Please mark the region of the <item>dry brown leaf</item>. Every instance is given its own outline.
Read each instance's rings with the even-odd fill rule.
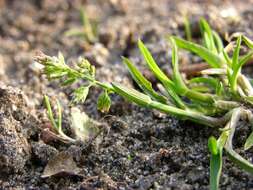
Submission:
[[[41,177],[46,178],[46,177],[50,177],[59,174],[76,175],[80,172],[80,168],[78,168],[72,157],[68,153],[64,152],[61,152],[51,159],[49,161],[46,167],[45,168],[43,173]]]

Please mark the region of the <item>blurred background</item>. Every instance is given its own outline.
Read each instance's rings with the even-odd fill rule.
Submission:
[[[66,88],[59,87],[59,82],[49,82],[41,73],[41,66],[33,61],[37,50],[54,57],[60,50],[70,65],[81,56],[87,58],[92,64],[96,66],[97,78],[102,81],[123,83],[128,86],[134,86],[133,82],[122,62],[120,56],[129,57],[152,83],[157,83],[146,67],[135,44],[140,37],[152,53],[159,66],[166,72],[170,72],[171,51],[164,37],[165,35],[172,34],[186,38],[185,27],[185,20],[189,23],[194,42],[200,40],[200,33],[198,22],[201,17],[205,17],[213,28],[219,33],[225,43],[234,32],[242,32],[248,37],[253,39],[253,0],[226,1],[216,0],[104,0],[0,0],[0,85],[10,85],[21,89],[27,100],[28,107],[39,117],[42,124],[46,116],[42,101],[44,93],[59,99],[64,108],[68,108],[72,90],[79,84]],[[51,189],[76,189],[87,181],[102,189],[104,184],[113,187],[118,184],[124,187],[134,187],[138,189],[160,188],[183,189],[208,189],[209,180],[208,175],[209,160],[207,146],[207,138],[213,131],[191,123],[184,123],[172,117],[163,115],[157,112],[138,107],[126,102],[118,96],[112,95],[112,108],[109,113],[113,117],[106,123],[111,127],[99,149],[95,144],[88,148],[80,145],[70,146],[55,143],[49,144],[42,142],[38,133],[35,141],[31,140],[32,159],[27,164],[23,176],[18,174],[13,178],[9,176],[0,176],[0,183],[13,188],[20,184],[21,189]],[[72,153],[75,160],[82,171],[84,178],[57,178],[41,179],[41,175],[50,155],[66,150]],[[225,189],[250,189],[253,185],[252,177],[228,162],[224,171],[221,186]],[[96,106],[96,101],[100,91],[93,87],[84,105],[79,105],[80,109],[92,117],[100,121],[104,119],[104,115],[98,112]],[[193,68],[193,64],[204,63],[200,59],[184,51],[180,51],[180,66],[186,73]],[[70,109],[64,109],[66,119]],[[27,127],[38,125],[32,122]],[[68,126],[67,118],[64,125]]]

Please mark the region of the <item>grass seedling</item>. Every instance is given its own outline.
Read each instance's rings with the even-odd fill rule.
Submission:
[[[188,17],[185,15],[184,18],[184,26],[186,39],[189,41],[192,41],[192,35],[191,28],[191,24]]]
[[[51,105],[49,98],[45,94],[44,99],[47,110],[48,117],[50,121],[52,127],[55,133],[62,139],[66,141],[75,142],[75,140],[71,138],[66,135],[65,134],[62,130],[62,109],[60,104],[58,100],[56,100],[57,103],[58,117],[59,118],[55,119],[51,106]]]
[[[95,121],[90,118],[83,112],[82,112],[77,108],[72,108],[71,111],[71,118],[70,120],[71,124],[70,126],[75,135],[75,139],[68,136],[63,132],[62,127],[62,109],[59,101],[57,100],[56,99],[57,111],[57,118],[55,118],[52,110],[50,101],[48,96],[44,95],[44,101],[46,106],[48,117],[52,127],[52,129],[55,135],[53,136],[58,139],[64,142],[70,142],[72,143],[77,141],[78,140],[86,141],[91,139],[95,137],[99,134],[99,127],[101,124]],[[101,106],[105,109],[102,105],[102,102],[100,106]],[[107,111],[108,107],[106,107]],[[102,95],[105,96],[105,94]]]
[[[81,37],[84,41],[89,43],[93,43],[96,41],[97,37],[97,24],[89,19],[87,14],[84,8],[81,8],[80,11],[80,16],[81,24],[82,24],[81,28],[74,28],[69,30],[65,32],[65,35],[70,37],[74,36],[75,37]]]
[[[103,111],[107,111],[110,106],[110,94],[115,93],[120,95],[128,100],[141,106],[159,110],[160,111],[177,117],[180,119],[187,119],[209,127],[214,127],[221,132],[219,138],[209,137],[208,146],[211,154],[210,167],[210,189],[214,190],[218,189],[219,180],[222,168],[222,157],[224,150],[231,160],[238,166],[249,173],[253,174],[253,164],[248,161],[235,152],[232,145],[234,133],[238,124],[239,120],[244,120],[253,125],[253,115],[251,111],[253,103],[253,88],[248,78],[241,73],[241,67],[253,56],[253,41],[242,35],[237,36],[236,43],[232,42],[225,47],[224,46],[221,39],[217,33],[211,29],[208,23],[204,19],[200,19],[200,25],[202,36],[202,45],[173,36],[166,37],[172,48],[172,77],[168,77],[159,67],[153,58],[150,52],[141,40],[138,41],[138,46],[143,57],[148,67],[158,80],[161,91],[155,91],[151,84],[128,58],[123,57],[123,62],[131,73],[133,79],[139,86],[142,92],[122,85],[117,83],[103,83],[97,80],[95,76],[95,69],[87,60],[83,59],[76,64],[76,67],[71,68],[66,64],[62,55],[60,54],[56,57],[51,57],[40,53],[35,60],[44,66],[44,72],[49,79],[61,79],[64,85],[70,85],[77,81],[85,81],[82,90],[74,90],[74,102],[84,101],[88,93],[89,88],[95,86],[101,87],[105,92],[101,95],[98,102],[98,108]],[[210,68],[201,71],[201,76],[187,80],[180,75],[179,68],[178,49],[184,49],[197,55],[209,64]],[[245,143],[244,149],[246,150],[253,146],[253,133],[250,133]],[[240,55],[240,51],[243,42],[250,51],[245,55]],[[232,52],[232,57],[228,56]]]

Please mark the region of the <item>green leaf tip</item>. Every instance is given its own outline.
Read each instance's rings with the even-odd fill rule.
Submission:
[[[219,68],[224,64],[224,60],[221,58],[216,54],[210,50],[202,46],[192,42],[187,41],[181,38],[173,36],[173,38],[175,41],[178,47],[192,52],[196,54],[206,61],[210,66],[215,68]]]
[[[251,132],[251,133],[247,139],[244,146],[244,150],[246,150],[250,149],[253,145],[253,132]]]
[[[210,154],[217,155],[219,151],[217,143],[217,141],[212,135],[208,140],[208,145],[209,151],[212,153]]]
[[[155,91],[152,86],[151,82],[148,81],[142,74],[134,65],[128,58],[122,56],[123,62],[127,67],[132,77],[142,90],[147,94],[148,94],[156,100],[165,103],[167,101],[165,97],[161,95],[156,92]]]

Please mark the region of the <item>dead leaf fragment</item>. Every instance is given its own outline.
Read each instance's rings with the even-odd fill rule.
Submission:
[[[71,126],[75,133],[77,141],[78,140],[84,141],[89,141],[90,139],[94,139],[99,133],[99,126],[102,125],[98,122],[90,118],[89,117],[85,112],[81,112],[78,108],[72,108],[71,111]]]
[[[43,173],[41,177],[44,178],[45,178],[60,174],[74,175],[78,175],[79,171],[80,173],[80,168],[78,168],[72,157],[68,153],[64,152],[61,152],[51,159],[49,161],[46,167],[45,168]]]

